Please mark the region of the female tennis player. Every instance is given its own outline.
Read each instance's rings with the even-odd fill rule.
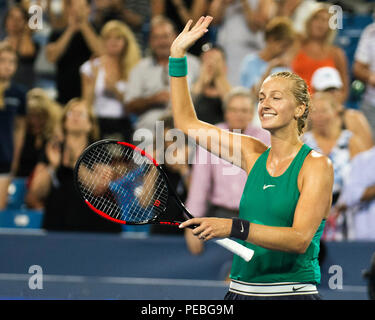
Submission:
[[[255,138],[222,130],[197,119],[190,95],[186,78],[187,71],[185,56],[187,49],[208,30],[212,17],[201,17],[193,27],[190,20],[171,46],[169,70],[171,78],[171,94],[173,113],[176,127],[188,135],[194,133],[196,141],[211,152],[241,167],[249,174],[241,200],[239,218],[228,219],[218,218],[195,218],[182,223],[182,228],[192,225],[198,225],[193,232],[201,239],[207,240],[218,237],[233,237],[239,239],[245,245],[255,251],[253,259],[248,263],[234,256],[230,277],[230,287],[225,299],[320,299],[316,286],[320,281],[320,270],[318,261],[319,241],[330,209],[333,181],[333,169],[330,160],[302,143],[300,139],[310,107],[310,99],[306,83],[295,74],[284,72],[271,75],[263,83],[259,92],[258,114],[263,128],[271,133],[271,144],[269,148]],[[238,147],[241,152],[235,152]]]

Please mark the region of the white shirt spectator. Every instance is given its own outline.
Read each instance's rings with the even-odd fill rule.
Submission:
[[[349,172],[345,181],[338,204],[344,204],[349,208],[346,212],[348,223],[348,240],[375,240],[375,200],[365,201],[361,201],[362,196],[367,188],[375,185],[375,146],[371,149],[359,154],[352,160]]]
[[[169,81],[168,68],[158,64],[154,58],[151,56],[142,59],[132,70],[129,77],[126,99],[126,103],[127,103],[138,98],[147,98],[159,92],[167,90],[169,91]],[[136,129],[143,128],[153,131],[155,122],[166,113],[167,108],[164,106],[162,107],[148,110],[144,112],[139,116],[135,126]],[[187,54],[188,66],[188,74],[187,78],[190,87],[198,79],[200,70],[200,63],[198,58],[190,54]]]
[[[354,59],[359,62],[368,65],[371,72],[375,72],[375,22],[366,27],[361,35],[358,45],[356,50]],[[365,92],[363,96],[363,102],[371,105],[375,107],[375,87],[368,85]]]
[[[105,71],[104,67],[100,64],[100,58],[95,58],[97,59],[86,61],[80,68],[80,72],[88,77],[92,78],[96,77],[94,95],[94,100],[93,104],[94,110],[95,115],[100,118],[121,118],[125,116],[125,111],[124,107],[123,102],[110,95],[106,93],[105,88]],[[127,90],[127,83],[122,80],[116,83],[116,87],[119,92],[125,97]]]
[[[249,54],[258,52],[264,45],[264,33],[260,31],[256,32],[251,31],[248,26],[243,11],[243,6],[239,0],[237,0],[228,6],[225,12],[222,22],[218,28],[217,40],[218,44],[224,48],[228,67],[228,81],[234,86],[240,85],[240,76],[241,63],[244,57]],[[259,0],[247,0],[251,8],[257,8]]]

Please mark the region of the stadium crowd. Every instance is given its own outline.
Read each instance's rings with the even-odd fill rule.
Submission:
[[[26,179],[27,189],[24,201],[26,208],[44,210],[43,228],[54,230],[120,232],[121,228],[99,218],[94,219],[78,198],[73,183],[73,170],[78,157],[89,144],[99,139],[112,138],[135,143],[155,143],[149,135],[142,135],[145,129],[155,135],[158,121],[164,121],[163,137],[173,126],[170,104],[168,67],[169,49],[174,39],[189,19],[196,19],[203,15],[211,15],[214,19],[209,32],[192,47],[188,55],[189,72],[188,79],[198,118],[221,127],[252,135],[269,144],[269,134],[260,127],[257,112],[257,93],[263,80],[274,72],[286,70],[295,72],[308,83],[313,103],[309,124],[302,136],[303,142],[332,159],[335,172],[332,211],[323,236],[323,241],[358,240],[375,240],[375,22],[367,25],[360,37],[353,61],[349,61],[345,50],[335,42],[338,31],[336,12],[331,10],[332,2],[311,0],[67,0],[5,1],[0,8],[1,29],[0,38],[0,210],[7,210],[8,186],[15,177]],[[206,150],[192,148],[186,139],[186,144],[177,146],[189,151],[182,164],[168,166],[168,173],[178,193],[194,216],[206,215],[224,217],[236,215],[246,178],[241,170],[230,170],[231,164],[213,159],[204,164],[198,162]],[[356,109],[347,105],[353,88],[353,79],[365,87]],[[28,11],[33,4],[42,7],[42,28],[31,28],[29,19],[34,15]],[[203,243],[187,230],[185,235],[191,253],[202,253]],[[151,233],[184,234],[181,230],[167,226],[149,229]],[[169,206],[167,214],[173,216],[177,207]]]

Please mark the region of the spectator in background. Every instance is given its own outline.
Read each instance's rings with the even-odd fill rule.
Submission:
[[[240,73],[241,61],[247,54],[256,53],[264,47],[264,36],[263,32],[265,27],[268,22],[276,13],[277,8],[274,0],[213,0],[209,8],[208,14],[214,18],[213,23],[217,28],[217,43],[223,47],[227,56],[228,72],[228,77],[231,84],[235,86],[240,85]]]
[[[335,36],[335,29],[330,28],[329,22],[331,15],[329,12],[329,6],[321,3],[316,10],[312,11],[306,23],[304,38],[301,40],[295,56],[292,62],[292,71],[297,74],[305,80],[311,90],[311,79],[314,72],[319,68],[328,66],[335,68],[339,71],[343,84],[341,100],[341,104],[346,101],[348,94],[348,86],[349,81],[347,60],[344,51],[340,48],[332,44]]]
[[[143,55],[148,45],[147,37],[148,33],[149,23],[153,14],[152,15],[151,8],[151,0],[122,0],[122,7],[123,20],[132,30],[135,35]],[[117,1],[121,2],[121,0]]]
[[[120,232],[122,230],[119,224],[112,223],[100,217],[90,210],[82,200],[79,195],[74,185],[73,173],[75,164],[79,156],[87,146],[98,138],[98,128],[96,124],[96,120],[91,107],[83,100],[76,98],[70,101],[64,108],[61,123],[63,134],[62,139],[54,137],[47,142],[45,153],[45,159],[37,164],[26,198],[27,204],[32,208],[40,209],[44,208],[43,222],[42,227],[48,230],[64,231]]]
[[[331,94],[321,92],[314,94],[312,101],[313,109],[312,107],[310,119],[311,121],[311,130],[305,133],[302,138],[307,145],[317,151],[329,157],[333,163],[334,173],[333,197],[332,204],[334,206],[341,192],[343,184],[343,180],[348,169],[351,159],[360,153],[366,150],[359,137],[349,130],[342,128],[342,121],[339,115],[340,109],[340,103],[336,101]],[[327,223],[324,236],[324,240],[342,239],[344,230],[342,230],[344,221],[339,221],[337,225],[333,225]]]
[[[13,78],[14,81],[25,86],[26,90],[33,88],[36,78],[34,68],[34,64],[38,54],[39,46],[32,36],[32,31],[28,26],[28,12],[20,5],[12,5],[4,16],[4,23],[6,34],[4,40],[10,44],[17,53],[18,57],[18,67],[16,73]]]
[[[203,121],[213,124],[225,121],[224,120],[223,105],[223,100],[225,96],[230,90],[231,86],[227,78],[227,68],[224,50],[219,46],[208,43],[202,46],[203,51],[201,55],[201,67],[199,79],[192,85],[192,94],[196,113],[198,118]]]
[[[152,55],[144,58],[133,68],[130,74],[126,99],[126,111],[136,114],[138,117],[135,124],[135,129],[145,128],[154,133],[155,127],[155,122],[160,118],[164,116],[168,107],[170,99],[169,92],[169,87],[168,64],[170,51],[170,47],[176,36],[175,28],[170,20],[162,16],[158,16],[153,18],[151,22],[150,45]],[[190,85],[195,82],[199,75],[199,60],[188,53],[189,74],[188,79]]]
[[[100,29],[104,26],[104,24],[111,20],[119,20],[127,24],[131,29],[135,35],[139,46],[142,52],[144,52],[147,46],[146,36],[149,26],[148,26],[152,13],[152,0],[94,0],[92,3],[92,19],[95,25]]]
[[[154,15],[161,15],[165,16],[174,22],[177,31],[181,32],[186,24],[190,19],[197,21],[201,16],[205,15],[208,10],[210,0],[152,0],[152,11]],[[189,52],[197,56],[199,56],[201,52],[201,48],[204,43],[208,41],[208,36],[204,35],[202,38],[198,39],[196,43],[190,48]]]
[[[12,176],[17,170],[21,148],[22,148],[24,139],[25,129],[26,99],[26,92],[20,86],[13,82],[12,78],[16,71],[17,67],[17,53],[9,43],[1,43],[0,46],[0,210],[2,210],[7,206],[8,186]]]
[[[91,7],[90,14],[92,22],[100,31],[106,23],[112,20],[122,20],[122,9],[121,0],[91,0]]]
[[[96,30],[89,20],[89,7],[86,0],[66,0],[64,9],[65,21],[66,27],[60,30],[53,30],[49,39],[49,43],[46,47],[46,56],[49,61],[56,64],[56,85],[58,94],[57,101],[62,104],[67,103],[72,98],[81,96],[81,87],[79,69],[81,65],[93,55],[99,56],[102,52],[102,48],[100,40]]]
[[[173,189],[182,201],[184,204],[190,184],[190,175],[189,158],[192,153],[192,146],[189,142],[186,142],[186,138],[181,131],[175,129],[172,116],[168,114],[158,120],[163,122],[163,131],[161,135],[164,139],[164,143],[163,147],[156,145],[155,146],[156,153],[164,152],[163,156],[164,170]],[[163,218],[167,220],[175,220],[179,221],[181,216],[181,209],[171,197],[168,200],[166,211],[163,215]],[[183,230],[172,226],[162,225],[151,225],[150,230],[150,234],[170,234],[183,235]],[[154,138],[154,143],[159,142]],[[183,137],[183,139],[178,139],[178,137]]]
[[[362,33],[354,56],[353,73],[356,78],[364,82],[366,86],[366,90],[362,98],[362,102],[360,108],[367,118],[371,126],[373,134],[373,139],[375,139],[375,57],[373,53],[375,52],[375,23],[372,23],[365,28]]]
[[[338,104],[339,110],[339,116],[342,122],[342,128],[347,129],[357,135],[366,149],[371,148],[374,144],[372,136],[372,130],[370,125],[364,114],[358,110],[346,108],[344,104],[340,103],[341,99],[343,84],[339,73],[336,68],[328,67],[322,67],[315,71],[312,77],[311,83],[313,92],[328,92],[334,97]]]
[[[280,71],[290,71],[289,66],[290,63],[288,53],[288,49],[294,44],[295,36],[291,22],[288,18],[282,17],[275,17],[267,25],[265,29],[265,47],[258,52],[246,55],[243,60],[240,75],[241,86],[249,88],[254,96],[257,97],[260,86],[267,77],[272,73]]]
[[[372,148],[360,154],[354,158],[351,164],[350,169],[344,183],[343,189],[337,204],[336,208],[339,214],[344,214],[348,222],[348,240],[354,240],[375,241],[375,152],[375,147]]]
[[[82,80],[82,95],[94,109],[94,113],[98,118],[102,138],[107,138],[111,137],[124,141],[129,141],[132,137],[132,124],[127,114],[125,106],[125,100],[127,93],[127,83],[131,70],[139,61],[141,57],[140,49],[132,32],[125,24],[116,20],[106,22],[101,32],[101,37],[103,45],[103,54],[97,58],[88,60],[82,65],[80,69]]]
[[[279,0],[278,3],[277,15],[280,16],[289,17],[292,21],[293,27],[296,33],[302,36],[305,34],[305,22],[308,18],[311,12],[315,10],[320,4],[314,0]]]
[[[58,128],[61,112],[61,106],[51,99],[43,89],[38,88],[34,88],[27,93],[27,101],[26,130],[23,147],[21,151],[18,169],[15,175],[17,177],[22,177],[26,178],[30,177],[34,169],[45,149],[46,143],[54,134],[59,132]]]
[[[186,206],[194,217],[211,216],[225,218],[231,218],[238,215],[239,206],[241,195],[247,179],[246,172],[239,168],[234,166],[201,148],[197,146],[196,160],[192,167],[192,171],[189,191]],[[268,145],[270,144],[270,136],[268,132],[251,124],[254,116],[254,102],[247,88],[235,87],[227,95],[225,99],[225,122],[216,125],[221,128],[230,130],[239,129],[241,133],[253,136]],[[194,254],[198,254],[202,252],[203,248],[203,242],[194,235],[190,229],[185,229],[185,236],[189,251]]]

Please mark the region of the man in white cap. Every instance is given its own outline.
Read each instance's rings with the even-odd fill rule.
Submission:
[[[364,148],[368,149],[372,147],[374,144],[371,127],[365,115],[360,111],[355,109],[345,108],[345,106],[340,103],[339,105],[341,109],[340,114],[342,118],[342,123],[343,127],[356,134],[360,137]],[[322,67],[315,71],[312,77],[311,83],[313,92],[328,92],[332,94],[337,101],[342,101],[342,93],[343,83],[338,70],[332,67]]]

